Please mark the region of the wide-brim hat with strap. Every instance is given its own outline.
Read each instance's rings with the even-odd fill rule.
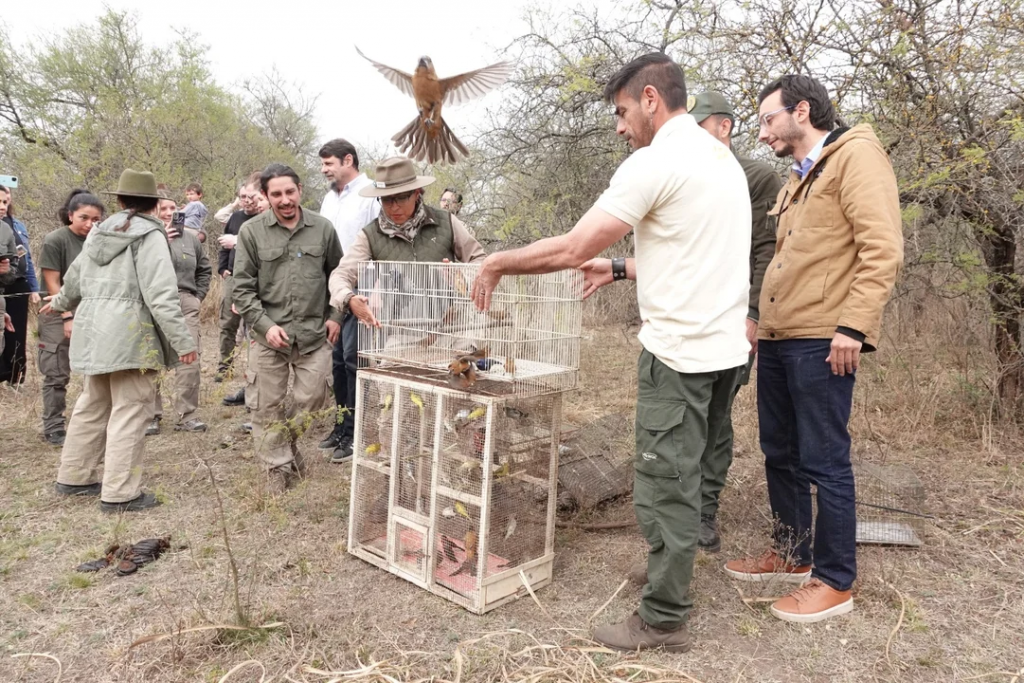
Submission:
[[[161,198],[157,186],[155,176],[149,172],[126,169],[122,173],[116,190],[102,192],[105,194],[128,197]]]
[[[382,197],[394,195],[425,187],[436,181],[434,177],[417,175],[412,162],[409,158],[399,156],[385,159],[376,166],[375,177],[371,184],[360,190],[359,195],[365,197]]]

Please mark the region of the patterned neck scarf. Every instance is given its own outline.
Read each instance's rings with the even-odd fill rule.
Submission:
[[[417,202],[417,207],[413,214],[407,221],[400,225],[396,224],[390,220],[383,209],[381,211],[378,217],[379,226],[382,232],[390,237],[397,237],[411,243],[415,238],[423,224],[429,219],[421,196]]]

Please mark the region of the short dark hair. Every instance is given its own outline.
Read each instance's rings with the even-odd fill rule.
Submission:
[[[671,111],[685,108],[687,99],[687,92],[683,70],[669,57],[660,51],[638,57],[623,67],[611,77],[604,90],[604,99],[612,104],[616,96],[624,90],[629,96],[638,101],[645,87],[649,85],[655,88]]]
[[[200,183],[196,182],[192,182],[187,185],[185,189],[186,192],[191,191],[195,192],[201,196],[204,194],[203,189]]]
[[[281,177],[288,177],[292,178],[297,186],[301,185],[300,179],[297,173],[289,166],[279,163],[272,163],[265,168],[260,176],[260,189],[266,195],[268,186],[270,180]]]
[[[337,138],[329,141],[322,146],[318,153],[320,158],[336,157],[340,161],[344,161],[345,155],[352,155],[353,169],[358,170],[359,166],[358,154],[354,146],[346,140],[341,138]]]
[[[807,101],[810,109],[810,123],[817,130],[830,131],[835,127],[837,118],[835,110],[825,87],[815,78],[800,74],[789,74],[781,77],[764,86],[760,92],[758,98],[759,104],[776,91],[781,91],[781,99],[784,107],[795,107],[800,101]]]
[[[86,189],[76,188],[71,191],[58,213],[58,217],[61,223],[66,226],[71,224],[70,215],[83,206],[90,206],[96,208],[100,211],[101,216],[105,214],[105,207],[101,200]]]
[[[463,200],[463,196],[456,188],[452,187],[447,187],[443,190],[442,195],[446,193],[450,192],[454,195],[456,202],[461,204]]]

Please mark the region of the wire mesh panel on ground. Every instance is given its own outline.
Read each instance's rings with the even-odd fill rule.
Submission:
[[[552,575],[558,441],[560,430],[561,393],[522,397],[476,395],[385,373],[367,370],[358,373],[355,440],[349,536],[349,552],[479,614],[526,594],[551,582]]]
[[[574,389],[578,378],[582,308],[581,304],[582,276],[576,269],[541,275],[505,276],[494,291],[490,311],[478,312],[469,296],[480,266],[469,264],[394,262],[380,261],[360,263],[358,293],[367,297],[381,328],[373,330],[360,326],[359,355],[371,367],[420,380],[442,382],[464,391],[494,396],[522,396]]]
[[[924,510],[925,493],[923,484],[913,471],[903,465],[879,465],[856,461],[853,466],[856,486],[857,520],[857,543],[910,546],[916,547],[923,545],[921,537],[925,520],[932,518]]]

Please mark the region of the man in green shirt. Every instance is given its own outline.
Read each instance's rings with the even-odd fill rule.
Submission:
[[[246,396],[254,403],[253,436],[259,458],[269,470],[269,491],[280,494],[302,471],[302,458],[296,444],[296,416],[321,409],[332,395],[331,350],[341,330],[342,313],[329,305],[328,278],[343,256],[336,230],[326,218],[300,205],[302,186],[296,171],[276,162],[265,169],[260,178],[261,190],[272,208],[242,225],[236,246],[233,299],[236,309],[253,331],[253,344],[247,376]],[[287,415],[284,408],[290,371],[294,373],[292,405]]]

